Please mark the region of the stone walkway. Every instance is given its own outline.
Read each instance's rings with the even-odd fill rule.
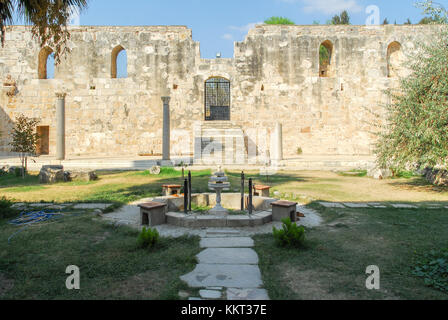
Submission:
[[[258,266],[258,255],[252,248],[255,242],[249,237],[242,237],[239,231],[234,229],[227,229],[223,230],[209,229],[205,235],[201,238],[200,246],[205,249],[197,255],[198,264],[194,271],[181,277],[191,288],[199,288],[200,297],[190,297],[189,300],[215,300],[219,299],[234,300],[269,300],[267,292],[263,287],[260,270]]]
[[[384,209],[388,208],[403,209],[444,209],[442,208],[448,209],[448,206],[444,206],[443,204],[430,204],[428,205],[416,203],[414,204],[398,203],[378,202],[369,202],[365,203],[361,202],[360,203],[350,202],[343,202],[345,203],[337,202],[317,202],[322,206],[328,208],[352,208],[350,209],[359,208],[365,208]]]

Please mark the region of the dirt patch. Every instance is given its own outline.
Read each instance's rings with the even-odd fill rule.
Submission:
[[[369,290],[365,289],[366,276],[362,275],[351,275],[341,279],[341,273],[334,273],[322,270],[301,270],[296,267],[292,267],[286,263],[278,267],[280,271],[283,275],[282,280],[300,299],[307,300],[359,300],[370,299],[393,300],[400,300],[393,293],[383,288],[378,291],[373,292]],[[376,296],[371,296],[372,292]]]
[[[6,276],[1,273],[0,274],[0,297],[4,296],[4,295],[14,287],[14,282],[12,279],[8,279]]]
[[[113,298],[126,299],[156,299],[165,288],[168,280],[161,278],[160,272],[149,271],[144,273],[133,276],[125,280],[118,283],[116,287],[110,290],[110,294]]]
[[[291,268],[290,265],[284,264],[278,267],[283,275],[283,280],[292,291],[297,295],[299,299],[308,300],[346,300],[350,298],[344,292],[332,292],[333,290],[330,281],[326,281],[332,277],[337,277],[337,274],[333,274],[326,272],[322,272],[310,270],[299,270],[299,268]]]

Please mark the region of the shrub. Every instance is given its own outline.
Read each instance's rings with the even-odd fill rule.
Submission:
[[[138,247],[143,248],[152,248],[158,243],[159,239],[159,234],[157,230],[155,229],[148,228],[148,230],[145,226],[139,235],[137,241]]]
[[[448,293],[448,248],[437,251],[433,250],[429,253],[424,255],[423,259],[418,263],[413,272],[413,274],[419,277],[424,278],[425,285],[429,286],[444,292]]]
[[[278,25],[294,25],[295,23],[289,19],[284,17],[280,17],[274,16],[264,21],[265,24]]]
[[[291,219],[287,218],[282,220],[283,224],[281,229],[277,229],[273,226],[273,234],[276,241],[278,245],[285,247],[303,247],[305,240],[305,230],[303,226],[298,227],[296,223],[292,223]]]
[[[11,207],[13,203],[5,197],[3,196],[1,197],[0,198],[0,219],[3,218],[5,218],[10,216],[15,212]]]
[[[301,147],[298,147],[296,152],[297,152],[298,155],[302,155],[303,153],[303,151]]]
[[[14,173],[16,177],[22,177],[23,175],[23,173],[24,169],[22,168],[17,167],[15,168],[14,169]],[[25,171],[25,175],[27,173],[26,169]]]

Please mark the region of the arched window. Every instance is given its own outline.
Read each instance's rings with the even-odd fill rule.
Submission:
[[[220,120],[230,120],[230,81],[224,78],[216,77],[212,77],[205,82],[205,120],[209,121]]]
[[[127,54],[125,49],[120,45],[119,45],[112,50],[111,61],[111,78],[126,78],[127,76]]]
[[[387,52],[387,77],[391,78],[399,76],[400,67],[403,60],[403,56],[400,43],[395,41],[391,43],[388,47]]]
[[[332,76],[332,71],[334,63],[334,51],[332,42],[328,40],[327,40],[322,43],[321,44],[319,48],[319,76],[322,77],[328,77]]]
[[[55,67],[54,66],[54,54],[52,49],[48,47],[44,47],[46,48],[42,48],[39,54],[38,61],[38,78],[41,79],[50,79],[54,78]]]

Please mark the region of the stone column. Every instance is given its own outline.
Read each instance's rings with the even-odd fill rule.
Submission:
[[[283,159],[283,140],[282,129],[282,125],[281,123],[277,123],[276,125],[275,142],[275,149],[274,160],[277,161],[282,161]]]
[[[162,160],[165,161],[169,161],[170,159],[170,111],[169,106],[170,98],[169,96],[165,96],[161,98],[163,102],[163,156]]]
[[[65,160],[65,101],[66,93],[56,93],[57,100],[56,103],[56,116],[57,136],[56,143],[57,147],[56,158],[58,160]]]

